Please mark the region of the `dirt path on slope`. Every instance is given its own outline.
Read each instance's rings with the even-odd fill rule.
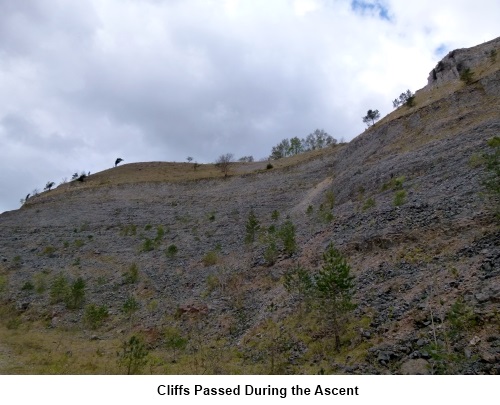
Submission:
[[[296,206],[292,208],[291,213],[295,215],[298,214],[304,214],[306,211],[308,206],[311,205],[314,199],[331,185],[333,181],[333,177],[328,177],[322,181],[312,188],[302,200]]]

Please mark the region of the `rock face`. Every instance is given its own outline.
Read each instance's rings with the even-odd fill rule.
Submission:
[[[482,44],[471,48],[454,50],[448,53],[436,66],[429,74],[428,79],[428,86],[435,86],[443,84],[452,81],[459,80],[461,72],[468,68],[472,70],[485,63],[485,57],[489,57],[492,62],[495,54],[500,48],[500,39],[497,38]]]
[[[432,75],[426,88],[417,93],[415,107],[402,107],[347,144],[327,149],[323,154],[294,166],[216,179],[171,183],[162,182],[115,185],[110,181],[93,188],[69,187],[63,194],[44,193],[21,209],[0,215],[0,274],[4,287],[0,297],[3,306],[13,305],[20,323],[46,318],[52,330],[62,330],[84,324],[84,308],[69,310],[50,291],[56,277],[65,274],[70,281],[82,276],[86,284],[85,304],[106,305],[112,321],[96,342],[114,338],[132,323],[134,330],[151,337],[174,324],[182,330],[192,330],[192,317],[203,320],[201,341],[224,339],[227,351],[241,350],[246,361],[261,359],[246,343],[262,339],[261,329],[266,320],[275,319],[285,330],[298,305],[284,290],[281,278],[286,270],[299,263],[313,272],[321,265],[324,248],[331,242],[347,257],[357,279],[351,341],[344,344],[344,350],[353,352],[344,363],[318,356],[308,345],[322,339],[325,333],[308,331],[305,323],[288,332],[294,344],[282,372],[321,372],[370,373],[499,373],[498,307],[500,286],[500,234],[492,199],[484,194],[482,154],[489,151],[486,141],[500,134],[500,59],[492,63],[491,50],[499,48],[499,38],[479,46],[450,53]],[[290,256],[279,250],[273,264],[266,258],[267,240],[263,232],[253,244],[245,244],[246,221],[252,209],[262,230],[280,226],[287,218],[295,225],[298,250]],[[461,65],[477,71],[474,84],[466,85],[457,78]],[[124,304],[132,297],[138,302],[132,322],[123,321]],[[451,91],[437,94],[435,87],[447,81],[456,81]],[[161,347],[162,339],[150,340],[151,348]],[[220,366],[203,372],[232,372]]]

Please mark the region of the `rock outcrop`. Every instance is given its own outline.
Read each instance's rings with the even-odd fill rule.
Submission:
[[[482,44],[471,48],[461,49],[457,49],[449,52],[436,66],[428,75],[428,86],[437,86],[451,81],[455,81],[459,79],[462,72],[466,69],[472,70],[481,65],[484,65],[486,58],[493,62],[497,58],[496,54],[500,48],[500,37]]]

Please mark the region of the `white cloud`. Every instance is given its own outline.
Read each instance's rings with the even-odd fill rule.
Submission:
[[[464,1],[423,1],[269,0],[214,0],[118,0],[78,2],[66,0],[47,0],[42,8],[38,1],[0,2],[0,166],[0,188],[5,191],[0,200],[0,211],[18,207],[18,199],[35,187],[42,188],[48,180],[57,181],[77,170],[98,171],[109,167],[118,155],[128,161],[166,160],[183,161],[188,154],[201,162],[211,162],[222,153],[231,152],[237,156],[253,154],[256,158],[267,157],[272,146],[285,137],[304,136],[320,127],[338,138],[350,139],[365,129],[360,117],[370,108],[378,108],[384,115],[392,109],[391,100],[408,88],[415,90],[425,85],[428,73],[443,55],[454,48],[471,46],[499,35],[497,17],[500,13],[500,4],[495,1],[477,0],[473,6]]]
[[[303,16],[309,13],[317,10],[321,7],[320,6],[317,1],[313,0],[295,0],[293,4],[295,14],[299,16]]]

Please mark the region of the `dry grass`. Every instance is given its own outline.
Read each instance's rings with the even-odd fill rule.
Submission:
[[[404,106],[398,108],[381,119],[376,125],[381,125],[407,115],[411,114],[420,109],[428,106],[437,101],[445,98],[456,92],[463,91],[468,86],[459,80],[455,80],[430,88],[425,87],[415,92],[415,107],[411,108]],[[500,57],[499,56],[494,64],[488,61],[474,69],[474,83],[500,70]]]
[[[139,163],[131,163],[108,169],[88,176],[84,182],[73,181],[59,186],[51,191],[41,193],[35,200],[29,200],[28,204],[59,196],[64,193],[79,190],[91,189],[129,184],[150,183],[178,183],[209,179],[225,178],[223,172],[214,164],[199,164],[195,170],[193,163],[158,162],[141,162]],[[272,161],[273,169],[267,170],[268,161],[253,162],[249,163],[237,162],[232,163],[228,176],[236,176],[254,173],[269,173],[290,168],[336,153],[343,145],[336,146],[307,152],[281,159]]]
[[[119,339],[113,338],[98,340],[92,340],[82,332],[54,329],[50,329],[38,324],[24,324],[16,329],[9,329],[4,326],[0,326],[0,374],[115,374],[119,373],[116,361],[116,353],[121,343]]]

